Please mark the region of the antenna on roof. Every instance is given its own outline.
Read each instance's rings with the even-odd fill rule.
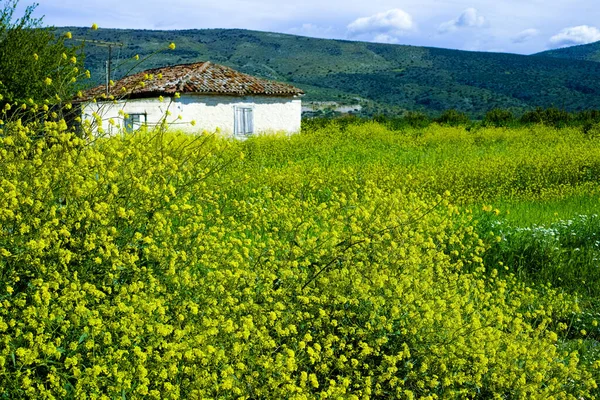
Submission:
[[[97,46],[104,47],[108,47],[108,58],[105,65],[106,75],[106,95],[109,96],[109,90],[111,78],[112,68],[112,46],[118,46],[121,48],[125,45],[120,42],[112,42],[99,40],[77,39],[72,39],[78,41],[85,43],[90,43]]]

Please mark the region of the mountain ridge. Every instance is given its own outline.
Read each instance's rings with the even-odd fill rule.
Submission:
[[[123,47],[113,49],[115,65],[113,79],[117,79],[129,72],[135,72],[160,66],[206,61],[222,64],[248,74],[289,83],[306,91],[304,100],[307,104],[333,102],[343,105],[358,104],[362,115],[391,114],[418,111],[433,115],[452,108],[477,117],[494,108],[503,108],[518,113],[538,107],[557,107],[572,111],[591,108],[600,109],[600,82],[593,77],[600,76],[600,63],[537,54],[529,56],[506,53],[472,52],[439,48],[314,38],[288,34],[237,29],[158,30],[104,29],[93,31],[88,28],[61,27],[58,32],[70,30],[75,38],[124,43]],[[102,84],[107,50],[90,42],[85,47],[86,65],[97,79],[92,83]],[[132,58],[138,53],[141,57],[166,48],[170,42],[176,42],[176,50],[158,53],[141,65],[135,66]],[[115,66],[125,60],[133,69]]]
[[[537,53],[535,55],[550,57],[581,60],[586,61],[600,62],[600,41],[591,43],[578,45],[556,49],[552,49]]]

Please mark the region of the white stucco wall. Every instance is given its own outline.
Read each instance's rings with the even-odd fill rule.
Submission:
[[[252,108],[254,128],[254,134],[260,134],[274,132],[296,133],[300,130],[301,118],[301,102],[300,98],[284,97],[254,96],[243,97],[183,94],[179,99],[164,98],[163,103],[157,98],[120,100],[115,104],[110,102],[84,103],[82,109],[83,119],[94,120],[92,116],[94,112],[101,116],[103,130],[108,133],[116,133],[118,128],[112,127],[108,120],[113,119],[117,127],[123,126],[123,118],[119,113],[120,109],[126,114],[147,114],[146,121],[149,126],[159,124],[169,110],[171,115],[166,117],[170,127],[194,133],[205,131],[214,132],[218,130],[225,135],[233,135],[234,129],[234,110],[236,106]],[[195,127],[191,125],[191,121],[196,121]],[[181,115],[181,119],[176,118]]]

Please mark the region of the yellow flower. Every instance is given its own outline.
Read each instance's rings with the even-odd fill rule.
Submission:
[[[87,79],[91,78],[91,74],[89,70],[86,70],[85,73],[86,78],[89,78]]]
[[[39,57],[37,53],[34,53],[33,56],[36,61],[39,60]]]
[[[68,32],[66,32],[64,36],[65,36],[66,39],[72,39],[72,34],[69,30]]]
[[[77,58],[74,56],[73,55],[70,59],[70,62],[74,64],[77,62]]]
[[[95,23],[93,23],[91,27],[92,30],[96,30],[98,29],[98,25]]]
[[[47,85],[51,85],[52,83],[52,79],[48,77],[46,79],[45,77],[44,83]]]
[[[139,60],[139,58],[140,58],[138,54],[137,54],[133,57],[135,60]]]
[[[175,43],[171,42],[169,46],[169,49],[174,50],[175,50],[176,46]]]

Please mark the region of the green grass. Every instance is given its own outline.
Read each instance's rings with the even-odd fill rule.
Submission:
[[[554,223],[563,220],[568,220],[580,215],[590,215],[600,212],[600,195],[592,193],[584,193],[562,198],[530,201],[523,200],[517,201],[499,201],[494,203],[494,207],[502,211],[506,220],[510,223],[516,226],[526,227],[533,225],[545,225]]]

